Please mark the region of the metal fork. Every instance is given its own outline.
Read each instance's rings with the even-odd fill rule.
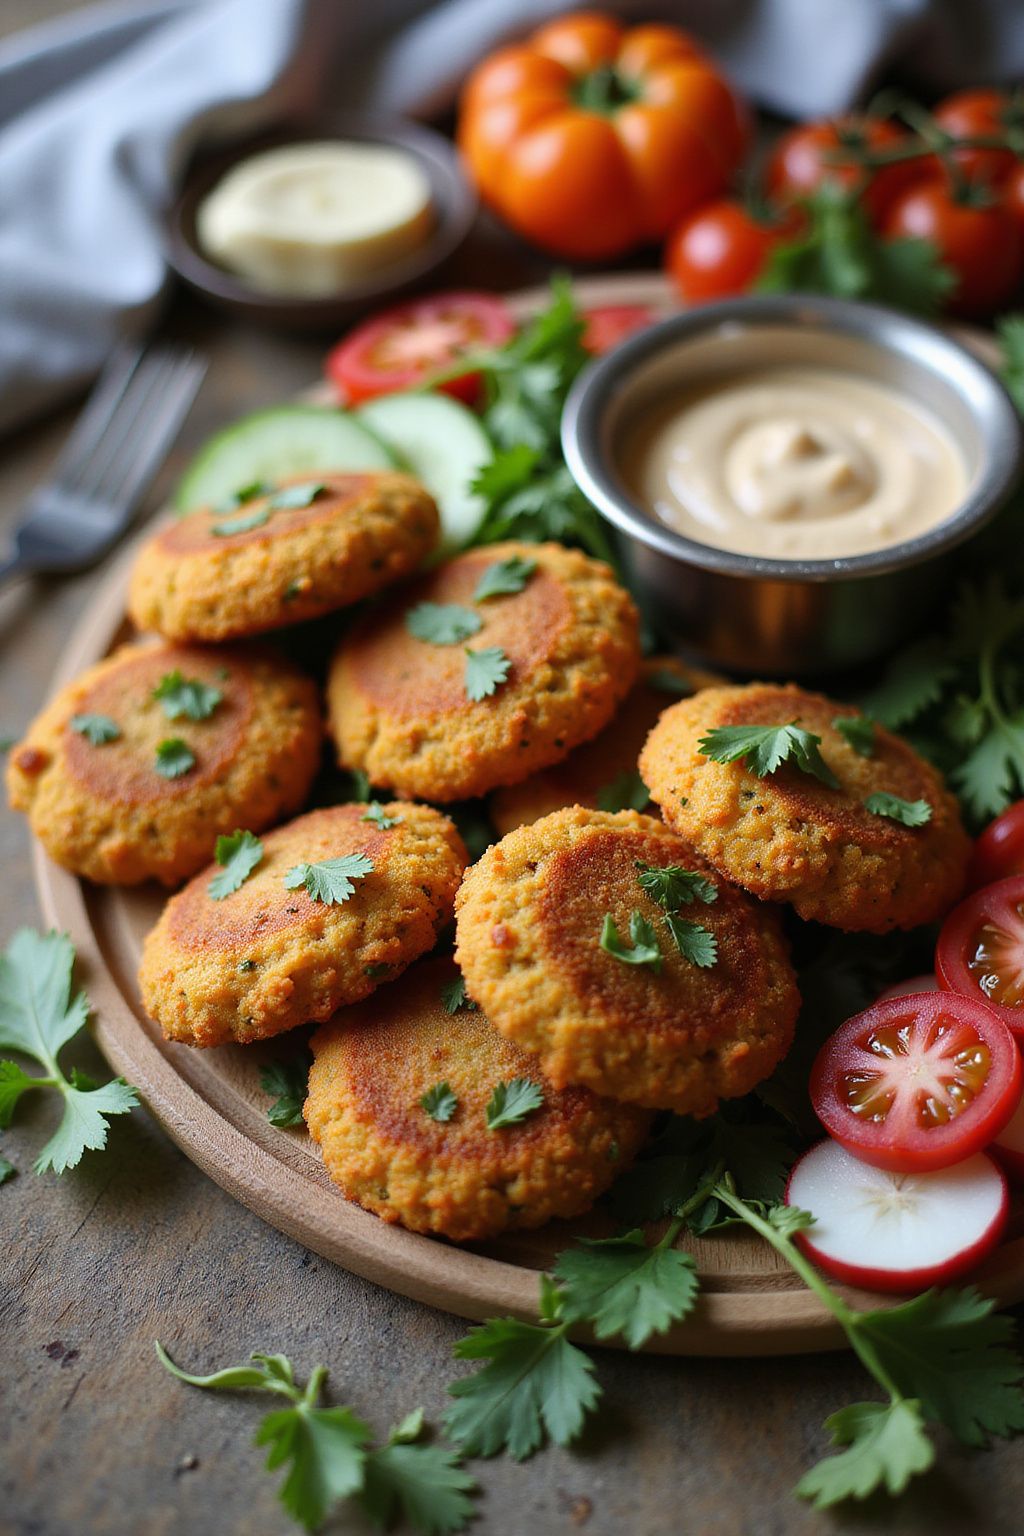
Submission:
[[[143,495],[162,464],[187,415],[206,369],[206,361],[191,351],[166,347],[148,349],[121,347],[113,354],[100,376],[48,480],[34,491],[14,532],[12,553],[0,562],[0,583],[21,574],[66,573],[81,570],[97,561],[129,526]]]

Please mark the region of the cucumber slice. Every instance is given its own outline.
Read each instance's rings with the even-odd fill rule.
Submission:
[[[463,545],[475,530],[483,514],[485,505],[469,488],[479,469],[492,458],[493,448],[477,417],[467,408],[444,394],[425,392],[397,392],[377,397],[360,406],[355,415],[374,432],[427,488],[438,502],[442,523],[441,553],[451,553]]]
[[[273,483],[287,475],[307,470],[352,472],[395,468],[395,459],[382,441],[350,414],[331,407],[292,405],[259,411],[244,417],[209,439],[187,468],[175,492],[175,504],[181,511],[224,502],[241,488],[259,480]]]

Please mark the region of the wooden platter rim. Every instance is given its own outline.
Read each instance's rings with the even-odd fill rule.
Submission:
[[[229,1113],[219,1109],[173,1065],[173,1048],[149,1032],[132,1001],[132,977],[123,988],[103,944],[102,911],[106,893],[53,864],[37,842],[33,844],[33,871],[45,921],[72,935],[94,1011],[94,1035],[109,1063],[137,1087],[145,1104],[170,1137],[200,1169],[262,1218],[328,1260],[410,1298],[473,1320],[507,1312],[529,1321],[536,1318],[537,1270],[388,1225],[344,1200],[326,1178],[313,1178],[294,1156],[291,1136],[255,1118],[242,1130]],[[694,1315],[648,1343],[650,1352],[683,1355],[737,1356],[819,1351],[842,1346],[843,1334],[817,1298],[806,1289],[732,1290],[706,1287]],[[53,676],[54,691],[107,652],[123,625],[124,599],[135,551],[146,531],[117,558],[70,636]],[[576,283],[584,304],[623,303],[665,305],[671,294],[662,276],[620,274]],[[1002,1306],[1024,1299],[1024,1240],[1023,1236],[1003,1245],[976,1276],[979,1286]],[[544,300],[545,288],[514,296],[515,309],[524,315]]]

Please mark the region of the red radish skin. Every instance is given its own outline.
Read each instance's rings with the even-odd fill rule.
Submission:
[[[996,1161],[986,1153],[979,1154],[952,1168],[929,1174],[893,1174],[862,1162],[828,1137],[808,1150],[794,1165],[787,1184],[786,1203],[812,1212],[818,1219],[815,1226],[796,1234],[795,1240],[819,1268],[844,1283],[879,1292],[905,1294],[954,1281],[976,1268],[1000,1241],[1008,1218],[1009,1196],[1006,1177]],[[922,1213],[909,1210],[901,1213],[894,1238],[887,1236],[884,1225],[893,1218],[877,1214],[876,1192],[884,1196],[886,1183],[905,1200],[912,1200],[915,1187],[921,1188],[931,1210]],[[926,1262],[899,1263],[900,1247],[913,1248],[916,1260],[927,1254]]]

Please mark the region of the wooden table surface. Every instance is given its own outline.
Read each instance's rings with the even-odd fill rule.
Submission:
[[[270,1228],[198,1172],[141,1109],[113,1123],[109,1147],[61,1178],[33,1175],[30,1161],[54,1123],[57,1106],[40,1093],[24,1100],[2,1149],[20,1171],[0,1192],[0,1376],[4,1427],[0,1447],[0,1532],[31,1536],[279,1536],[291,1529],[251,1436],[262,1408],[254,1399],[195,1392],[166,1377],[152,1354],[155,1336],[187,1367],[206,1370],[245,1358],[253,1349],[287,1353],[303,1376],[319,1361],[329,1366],[331,1400],[350,1403],[381,1432],[418,1403],[435,1423],[444,1411],[461,1321],[396,1297],[321,1260]],[[974,1456],[941,1441],[937,1468],[894,1506],[883,1501],[830,1516],[813,1513],[789,1493],[802,1471],[826,1450],[825,1415],[875,1391],[851,1357],[839,1355],[766,1361],[669,1360],[597,1351],[606,1406],[593,1427],[572,1451],[549,1449],[522,1466],[500,1458],[471,1465],[483,1491],[477,1531],[503,1536],[583,1531],[589,1536],[815,1536],[828,1532],[1019,1534],[1024,1504],[1024,1457],[1019,1443]],[[207,382],[150,504],[154,506],[203,436],[233,415],[282,398],[317,375],[322,345],[250,331],[181,297],[171,305],[159,334],[200,346],[211,360]],[[0,736],[17,736],[39,706],[58,653],[99,578],[27,584],[0,596]],[[0,531],[9,530],[23,496],[45,472],[74,414],[70,410],[0,445]],[[37,917],[25,822],[6,810],[0,816],[0,942]],[[478,284],[511,285],[538,277],[539,269],[483,231],[466,252],[458,277]],[[68,5],[10,0],[0,30]],[[102,1074],[103,1064],[87,1041],[71,1054],[84,1069]],[[355,1515],[341,1514],[330,1531],[370,1530]]]

